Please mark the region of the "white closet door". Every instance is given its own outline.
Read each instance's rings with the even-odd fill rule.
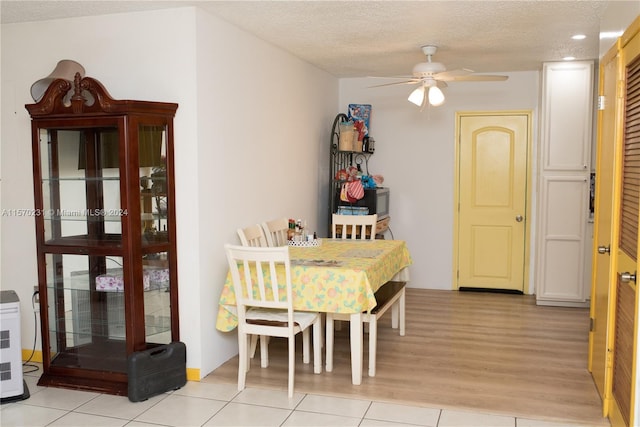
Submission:
[[[585,242],[588,206],[588,196],[589,186],[587,181],[584,177],[576,176],[547,176],[543,178],[541,193],[541,202],[545,207],[539,232],[541,237],[540,260],[542,267],[539,272],[537,299],[539,304],[551,304],[570,301],[580,303],[585,302],[588,297],[588,289],[585,285],[584,269],[585,255]]]

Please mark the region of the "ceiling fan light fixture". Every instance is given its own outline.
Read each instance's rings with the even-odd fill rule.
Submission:
[[[436,86],[431,86],[429,89],[428,95],[429,103],[433,106],[439,106],[443,104],[445,100],[445,98],[443,92]]]
[[[425,94],[425,90],[424,86],[421,85],[421,86],[417,88],[412,91],[407,100],[419,107],[423,105]]]

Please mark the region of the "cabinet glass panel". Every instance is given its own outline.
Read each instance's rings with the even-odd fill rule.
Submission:
[[[123,261],[121,257],[59,254],[46,254],[47,294],[51,359],[52,366],[71,367],[119,372],[126,372],[125,318],[124,297]]]
[[[40,164],[42,176],[42,214],[44,218],[45,238],[46,243],[66,245],[86,244],[91,245],[104,244],[110,242],[119,246],[121,239],[122,225],[121,218],[128,213],[121,208],[120,190],[118,133],[116,128],[101,128],[75,129],[39,129],[40,157]]]
[[[144,243],[166,243],[168,239],[168,220],[167,213],[169,201],[167,195],[166,139],[167,135],[166,126],[147,125],[141,124],[139,128],[139,159],[140,169],[142,238]]]
[[[145,255],[142,260],[145,292],[144,301],[146,343],[167,344],[171,342],[171,319],[170,282],[169,265],[166,252],[159,252]]]

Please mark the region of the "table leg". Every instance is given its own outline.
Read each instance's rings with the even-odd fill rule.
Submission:
[[[362,313],[355,313],[350,315],[350,333],[351,353],[352,375],[352,383],[355,385],[360,385],[362,378],[363,345]]]
[[[325,368],[327,372],[332,372],[333,362],[334,335],[334,322],[332,313],[326,313],[326,326],[325,331],[326,345],[326,368]]]

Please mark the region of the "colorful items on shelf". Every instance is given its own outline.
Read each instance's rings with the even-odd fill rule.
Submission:
[[[143,271],[143,288],[145,291],[153,289],[164,287],[169,284],[169,269],[163,268],[145,267]],[[96,277],[96,290],[106,292],[120,292],[124,291],[124,282],[122,268]]]

